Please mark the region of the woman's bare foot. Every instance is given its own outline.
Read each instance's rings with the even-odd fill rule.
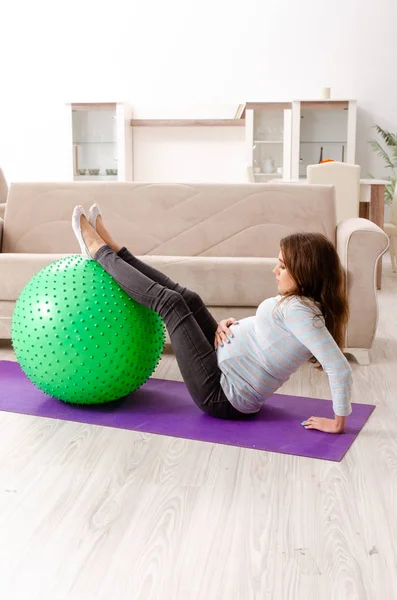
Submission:
[[[88,249],[91,257],[94,257],[97,251],[106,244],[106,243],[90,224],[85,216],[86,215],[81,215],[80,221],[82,238]]]
[[[96,218],[96,230],[99,235],[105,243],[109,246],[117,253],[121,250],[122,246],[118,245],[113,239],[103,223],[103,217],[99,214]]]

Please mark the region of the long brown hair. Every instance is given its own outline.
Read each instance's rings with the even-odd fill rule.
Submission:
[[[347,323],[349,315],[349,310],[347,297],[345,273],[334,246],[324,235],[316,233],[296,233],[282,238],[280,245],[283,256],[285,267],[296,284],[296,290],[286,293],[282,299],[292,296],[301,297],[304,303],[306,298],[315,302],[325,321],[325,325],[341,350],[344,348]],[[317,362],[314,356],[310,362]]]

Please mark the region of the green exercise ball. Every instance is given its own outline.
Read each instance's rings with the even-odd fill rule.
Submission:
[[[94,404],[117,400],[137,389],[151,376],[159,361],[164,347],[165,331],[163,322],[158,314],[131,299],[102,267],[94,261],[84,259],[78,254],[56,261],[38,272],[23,289],[16,303],[12,320],[12,342],[17,359],[26,376],[43,392],[66,402],[84,404]]]

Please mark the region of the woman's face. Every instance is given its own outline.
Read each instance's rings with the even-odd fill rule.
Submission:
[[[296,284],[287,270],[285,266],[282,252],[281,249],[278,258],[278,264],[273,270],[276,276],[276,280],[278,285],[278,291],[280,295],[296,290]]]

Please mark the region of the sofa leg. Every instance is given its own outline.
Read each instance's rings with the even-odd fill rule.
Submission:
[[[345,348],[344,351],[345,354],[349,354],[355,357],[358,362],[361,366],[366,366],[370,365],[369,349],[355,348]]]

